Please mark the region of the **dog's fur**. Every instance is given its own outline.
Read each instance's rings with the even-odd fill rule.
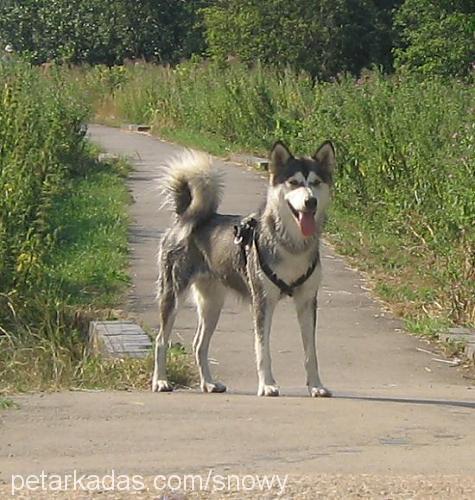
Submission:
[[[312,157],[294,157],[283,143],[277,142],[271,150],[269,165],[269,184],[266,202],[256,217],[258,223],[256,231],[258,246],[251,244],[247,252],[247,259],[243,259],[241,247],[234,242],[234,227],[240,224],[241,217],[216,213],[222,192],[220,174],[211,168],[211,159],[204,154],[189,151],[170,162],[164,184],[166,198],[173,208],[175,219],[173,226],[165,233],[160,244],[158,262],[159,267],[158,292],[160,329],[156,339],[155,366],[152,385],[152,391],[168,391],[172,389],[166,377],[166,352],[176,313],[180,303],[188,290],[192,290],[197,308],[199,320],[193,346],[201,378],[201,387],[204,392],[224,392],[227,386],[212,379],[208,363],[208,347],[223,305],[226,290],[230,289],[243,298],[250,300],[254,321],[258,379],[258,395],[275,396],[280,393],[272,374],[269,340],[273,310],[284,293],[263,271],[257,254],[278,277],[289,285],[305,274],[318,258],[318,264],[306,281],[295,289],[293,295],[303,340],[308,391],[312,397],[327,397],[332,394],[320,382],[316,350],[316,329],[317,293],[321,276],[321,267],[319,259],[319,240],[327,207],[329,203],[335,160],[334,148],[330,142],[324,143]]]

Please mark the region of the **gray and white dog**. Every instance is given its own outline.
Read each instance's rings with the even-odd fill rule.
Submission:
[[[269,185],[265,204],[257,214],[243,219],[239,216],[218,214],[217,210],[222,191],[221,176],[211,166],[211,160],[207,155],[189,151],[171,161],[164,182],[165,195],[175,214],[175,223],[167,230],[160,244],[158,262],[159,266],[158,293],[160,329],[156,339],[155,364],[152,385],[152,391],[168,391],[173,390],[166,376],[166,356],[169,339],[178,307],[190,289],[193,293],[199,320],[193,346],[200,374],[201,388],[204,392],[224,392],[227,386],[212,379],[208,362],[208,351],[211,337],[215,330],[227,289],[250,301],[254,322],[258,380],[258,396],[276,396],[280,393],[271,371],[270,337],[271,321],[276,304],[285,295],[292,296],[296,307],[304,348],[308,390],[312,397],[329,397],[332,393],[322,385],[319,374],[316,347],[317,293],[321,278],[319,242],[326,211],[329,204],[333,173],[335,168],[335,152],[331,142],[325,142],[312,157],[295,157],[283,143],[277,142],[271,150],[269,165]]]

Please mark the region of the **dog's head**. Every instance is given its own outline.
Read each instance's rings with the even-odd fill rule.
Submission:
[[[271,191],[278,197],[280,216],[285,219],[292,218],[304,237],[309,237],[315,234],[317,230],[317,222],[322,220],[324,213],[330,202],[330,190],[332,183],[333,174],[336,164],[334,147],[331,142],[325,142],[318,148],[312,157],[294,157],[290,151],[282,142],[277,141],[271,150],[269,166]]]

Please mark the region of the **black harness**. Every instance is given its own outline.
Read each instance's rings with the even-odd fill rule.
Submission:
[[[250,216],[243,219],[239,226],[234,226],[234,234],[235,236],[234,243],[240,246],[242,263],[245,270],[247,266],[247,255],[253,243],[254,244],[259,264],[266,277],[280,289],[282,293],[292,297],[295,289],[303,284],[314,272],[320,260],[319,252],[317,252],[314,260],[306,272],[290,284],[288,284],[277,276],[275,273],[263,259],[259,248],[257,227],[259,223],[254,217]]]

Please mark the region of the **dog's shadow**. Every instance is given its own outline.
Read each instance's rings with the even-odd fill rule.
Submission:
[[[361,401],[378,402],[397,403],[421,405],[451,406],[475,409],[475,402],[456,400],[421,399],[417,398],[394,397],[378,396],[364,396],[341,394],[334,394],[333,397],[337,399],[341,399]]]
[[[345,400],[360,401],[402,404],[424,405],[445,406],[457,407],[475,409],[475,401],[452,400],[438,399],[428,399],[399,397],[354,395],[354,394],[334,392],[332,398],[323,398],[321,399],[335,400]],[[284,392],[276,399],[287,398],[302,398],[309,399],[308,395],[303,393],[289,392]],[[231,396],[234,395],[256,397],[255,392],[247,391],[229,390],[226,394]]]

